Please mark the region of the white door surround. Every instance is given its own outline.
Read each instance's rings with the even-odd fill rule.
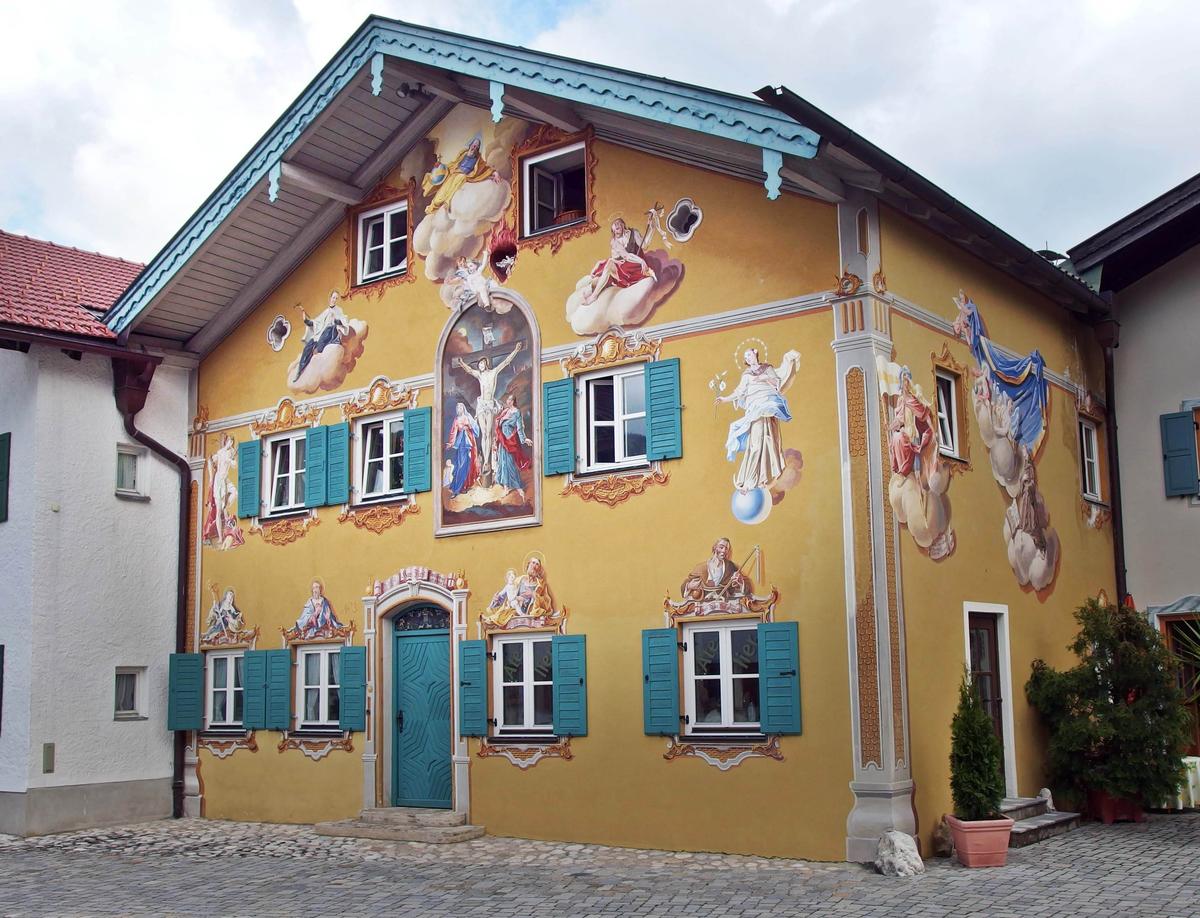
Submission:
[[[1008,605],[967,601],[963,605],[964,662],[968,672],[970,668],[970,646],[969,617],[972,612],[996,616],[997,651],[1001,688],[1001,700],[1006,796],[1018,797],[1012,698],[1011,660],[1008,617]]]

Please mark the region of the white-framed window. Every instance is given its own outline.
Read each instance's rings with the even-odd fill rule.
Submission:
[[[406,271],[408,251],[408,202],[390,204],[358,214],[358,224],[357,283],[361,284]]]
[[[698,622],[685,625],[683,630],[684,652],[685,733],[695,734],[718,733],[759,733],[761,725],[757,621]]]
[[[1083,496],[1089,499],[1098,501],[1101,499],[1100,484],[1098,442],[1097,429],[1095,423],[1089,420],[1080,418],[1078,424],[1079,428],[1081,481]]]
[[[303,509],[305,501],[305,430],[301,429],[264,440],[265,460],[267,473],[263,478],[266,515],[274,515]]]
[[[145,667],[117,667],[115,673],[114,720],[145,720],[144,687]]]
[[[586,151],[584,140],[530,156],[521,161],[521,186],[524,236],[529,236],[581,222],[587,218],[585,162]]]
[[[577,381],[577,441],[580,445],[578,471],[585,473],[632,467],[646,464],[646,399],[643,363],[614,369],[607,369],[580,376]]]
[[[959,449],[958,410],[958,391],[960,380],[958,376],[947,371],[939,370],[935,374],[936,386],[936,413],[937,417],[939,450],[942,454],[957,458],[960,454]]]
[[[403,496],[403,412],[369,417],[357,422],[355,440],[356,460],[355,503],[369,503]]]
[[[301,646],[297,653],[297,681],[298,719],[300,729],[335,729],[339,727],[340,709],[340,652],[342,645],[324,645],[320,646]]]
[[[148,490],[146,486],[144,461],[148,456],[148,451],[145,447],[122,443],[118,443],[116,449],[116,470],[115,493],[118,497],[137,500],[149,500]]]
[[[492,647],[496,657],[493,667],[493,698],[496,735],[550,734],[553,730],[553,687],[552,636],[546,632],[493,638]]]
[[[243,651],[236,652],[205,653],[206,704],[205,711],[205,723],[207,729],[241,729],[243,722],[244,688],[243,671]]]

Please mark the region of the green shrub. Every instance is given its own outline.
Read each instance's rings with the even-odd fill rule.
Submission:
[[[1182,757],[1186,742],[1188,717],[1177,681],[1177,663],[1143,613],[1131,608],[1103,605],[1093,598],[1074,613],[1081,630],[1069,647],[1081,661],[1068,671],[1058,672],[1039,659],[1033,663],[1031,678],[1025,686],[1028,700],[1036,708],[1049,730],[1048,769],[1052,785],[1082,796],[1091,788],[1153,806],[1175,794],[1183,776]]]
[[[960,687],[959,703],[951,725],[951,788],[955,815],[962,820],[973,821],[998,818],[1005,788],[1002,772],[1002,746],[995,734],[993,723],[965,672]]]

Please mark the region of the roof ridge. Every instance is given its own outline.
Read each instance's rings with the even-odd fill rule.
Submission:
[[[99,257],[111,261],[123,263],[139,269],[145,267],[144,263],[132,261],[123,257],[110,255],[100,252],[66,245],[49,240],[39,238],[20,233],[11,232],[0,228],[0,235],[48,246],[61,250]]]

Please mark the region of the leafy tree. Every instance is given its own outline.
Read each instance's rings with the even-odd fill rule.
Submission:
[[[1081,630],[1069,647],[1081,661],[1075,667],[1060,673],[1041,660],[1034,661],[1025,694],[1049,728],[1048,768],[1053,785],[1084,795],[1089,789],[1101,790],[1116,798],[1139,800],[1152,805],[1174,795],[1183,776],[1182,756],[1186,741],[1188,717],[1176,676],[1177,662],[1142,612],[1090,599],[1074,613]]]
[[[995,733],[993,723],[965,672],[960,687],[959,703],[951,725],[951,788],[955,815],[966,822],[998,818],[1005,787],[1002,772],[1002,746]]]

